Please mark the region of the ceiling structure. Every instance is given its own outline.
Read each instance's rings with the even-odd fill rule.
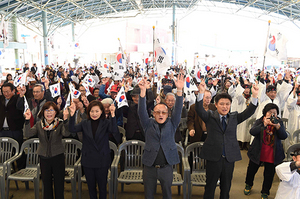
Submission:
[[[1,0],[0,5],[0,15],[4,16],[7,21],[15,16],[18,22],[40,35],[43,35],[42,18],[43,10],[47,15],[48,32],[47,35],[51,34],[59,28],[72,24],[85,24],[88,20],[92,19],[100,21],[104,21],[119,18],[127,18],[134,17],[138,15],[151,15],[151,11],[155,10],[164,13],[171,10],[174,4],[176,7],[176,13],[181,12],[186,15],[198,9],[206,9],[206,11],[215,11],[220,8],[226,9],[230,14],[236,14],[246,10],[253,13],[254,18],[276,14],[281,17],[279,24],[288,21],[290,21],[299,27],[297,24],[300,20],[300,0]]]

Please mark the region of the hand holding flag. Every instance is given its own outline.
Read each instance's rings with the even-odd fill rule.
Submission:
[[[115,100],[118,104],[118,109],[124,106],[128,106],[127,99],[126,100],[125,90],[123,86],[122,86],[115,99]]]

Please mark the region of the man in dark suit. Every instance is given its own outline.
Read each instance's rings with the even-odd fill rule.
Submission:
[[[200,157],[207,160],[206,171],[206,184],[205,188],[204,199],[214,199],[215,190],[218,179],[220,179],[220,191],[221,189],[220,198],[223,199],[228,199],[230,190],[232,177],[234,169],[234,162],[242,159],[241,156],[236,134],[237,125],[249,118],[255,111],[257,107],[258,86],[254,85],[252,88],[252,100],[249,106],[241,113],[234,112],[229,113],[232,100],[230,95],[226,93],[220,93],[215,98],[215,105],[217,110],[213,112],[210,110],[206,111],[203,107],[203,97],[206,86],[204,81],[202,81],[199,86],[199,93],[196,104],[196,112],[206,124],[207,132],[207,136],[200,154]]]
[[[15,88],[13,84],[9,83],[5,83],[1,88],[2,95],[0,97],[0,137],[9,137],[15,139],[19,144],[20,148],[23,142],[23,132],[22,130],[25,120],[23,116],[24,107],[17,108],[16,103],[21,100],[20,96],[15,94]],[[18,170],[25,167],[25,156],[21,156],[23,157],[17,161]],[[21,94],[24,95],[24,92]]]
[[[145,135],[146,140],[142,162],[144,164],[143,173],[143,177],[145,196],[146,199],[153,199],[156,191],[157,183],[157,179],[161,182],[163,197],[165,199],[172,199],[172,194],[171,189],[173,177],[173,170],[172,165],[178,164],[180,162],[175,141],[175,132],[180,122],[183,103],[182,89],[183,89],[185,80],[182,73],[175,82],[177,89],[177,95],[174,110],[171,117],[168,117],[168,108],[166,104],[157,104],[154,108],[154,118],[149,118],[146,108],[146,94],[147,82],[145,78],[138,83],[141,91],[140,93],[138,105],[138,113]]]

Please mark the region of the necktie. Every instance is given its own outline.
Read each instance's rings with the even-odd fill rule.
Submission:
[[[224,115],[222,118],[222,127],[224,131],[225,131],[225,130],[227,126],[226,121],[226,117]]]
[[[222,118],[222,126],[224,132],[225,130],[227,125],[226,122],[226,118],[224,115]],[[223,140],[223,147],[222,156],[225,157],[225,140]]]

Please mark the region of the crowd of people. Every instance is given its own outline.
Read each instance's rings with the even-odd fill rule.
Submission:
[[[263,70],[251,68],[220,65],[209,67],[196,66],[189,70],[181,66],[171,67],[162,75],[152,69],[138,64],[130,65],[127,70],[121,71],[95,64],[77,67],[53,65],[43,68],[26,64],[17,74],[8,74],[5,81],[1,83],[0,110],[0,137],[12,137],[21,145],[25,138],[37,137],[41,140],[37,152],[40,158],[41,173],[44,189],[44,198],[64,198],[64,150],[61,140],[65,138],[73,138],[82,142],[82,165],[87,181],[90,198],[97,198],[96,184],[98,186],[100,198],[106,198],[107,173],[112,161],[108,141],[112,141],[118,146],[121,142],[121,135],[117,127],[124,126],[127,140],[140,140],[146,143],[142,161],[144,165],[143,174],[145,198],[154,198],[158,179],[161,183],[164,198],[172,198],[171,188],[173,177],[172,165],[180,163],[176,143],[181,144],[187,138],[189,143],[204,142],[200,157],[206,160],[206,182],[204,199],[214,199],[217,181],[220,180],[220,198],[224,199],[229,197],[235,161],[242,160],[240,150],[248,150],[249,163],[245,180],[244,195],[250,195],[255,176],[260,166],[264,165],[264,179],[261,191],[261,198],[268,198],[276,170],[281,181],[276,198],[300,198],[299,180],[300,170],[300,148],[294,151],[292,162],[282,164],[285,154],[281,141],[288,137],[287,131],[291,134],[300,128],[299,112],[300,108],[300,79],[296,70],[287,68]],[[179,128],[181,118],[187,118],[187,134]],[[17,162],[18,169],[25,168],[25,154]],[[247,125],[249,120],[256,119],[251,129]],[[288,125],[284,126],[282,118],[288,119]],[[53,179],[55,191],[53,195],[52,181]],[[123,124],[123,118],[127,118],[127,123]]]

